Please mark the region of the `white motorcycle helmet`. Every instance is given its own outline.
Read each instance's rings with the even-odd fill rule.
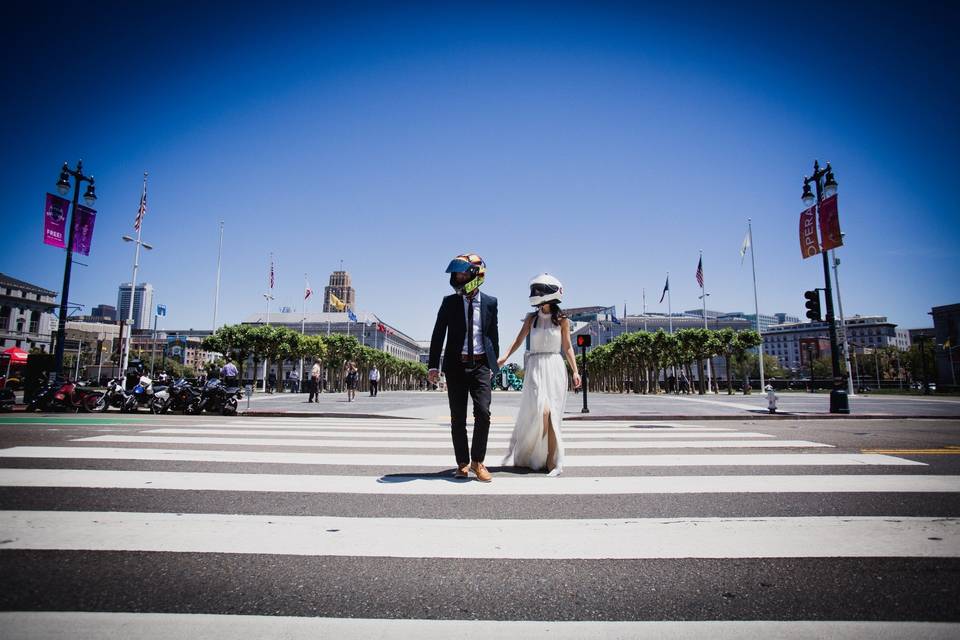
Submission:
[[[549,274],[545,273],[537,276],[530,281],[530,294],[529,301],[531,305],[536,307],[548,302],[554,302],[558,304],[562,301],[563,288],[561,282]]]

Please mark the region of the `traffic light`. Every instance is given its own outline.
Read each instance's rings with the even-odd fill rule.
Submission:
[[[591,335],[587,334],[582,334],[577,336],[577,346],[585,348],[591,346]]]
[[[804,296],[806,300],[805,306],[807,310],[806,317],[812,321],[818,322],[822,321],[820,298],[818,289],[805,291]]]

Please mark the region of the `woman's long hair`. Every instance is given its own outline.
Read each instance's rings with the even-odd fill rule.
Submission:
[[[565,320],[567,317],[562,311],[558,303],[556,302],[548,302],[547,305],[549,309],[552,323],[556,326],[560,326],[563,320]],[[534,320],[534,326],[537,326],[539,309],[531,313]]]

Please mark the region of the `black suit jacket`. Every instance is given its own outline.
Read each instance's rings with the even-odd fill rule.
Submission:
[[[466,336],[466,321],[462,295],[453,294],[444,298],[439,309],[431,341],[428,367],[446,372],[455,366],[462,367],[460,357]],[[497,363],[499,356],[499,344],[497,299],[480,292],[480,315],[484,349],[491,372],[498,370]],[[447,347],[441,368],[440,358],[445,336]]]

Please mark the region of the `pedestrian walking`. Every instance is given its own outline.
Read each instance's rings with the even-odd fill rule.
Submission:
[[[355,362],[352,361],[348,363],[345,379],[345,385],[347,390],[348,402],[352,402],[355,397],[355,395],[358,379],[358,370]]]
[[[238,370],[236,366],[229,358],[221,369],[220,374],[221,377],[225,386],[230,387],[234,387],[238,386],[237,378],[238,376]]]
[[[378,389],[380,377],[380,373],[376,365],[373,365],[369,372],[370,396],[372,397],[376,397],[378,393]]]
[[[310,379],[308,387],[309,394],[307,403],[319,402],[320,383],[321,373],[321,369],[319,361],[315,361],[310,374]]]
[[[574,389],[582,385],[570,338],[570,323],[559,307],[563,290],[559,280],[547,273],[531,279],[529,301],[536,309],[526,317],[515,340],[509,349],[497,362],[502,367],[513,352],[520,347],[529,335],[529,349],[524,355],[524,382],[520,405],[508,452],[501,464],[526,467],[536,471],[544,470],[551,476],[559,475],[562,470],[564,454],[561,427],[568,387],[567,375],[564,359],[572,372]]]
[[[467,478],[469,469],[473,471],[479,481],[488,482],[493,478],[484,465],[490,423],[491,379],[499,353],[498,310],[496,298],[479,292],[487,271],[482,258],[475,254],[462,254],[452,260],[446,270],[455,293],[443,298],[432,335],[429,356],[429,381],[435,384],[439,381],[441,368],[446,375],[447,391],[451,415],[451,431],[457,467],[455,478]],[[472,450],[469,445],[466,426],[468,396],[472,397],[474,418]],[[441,352],[445,355],[441,364]]]

